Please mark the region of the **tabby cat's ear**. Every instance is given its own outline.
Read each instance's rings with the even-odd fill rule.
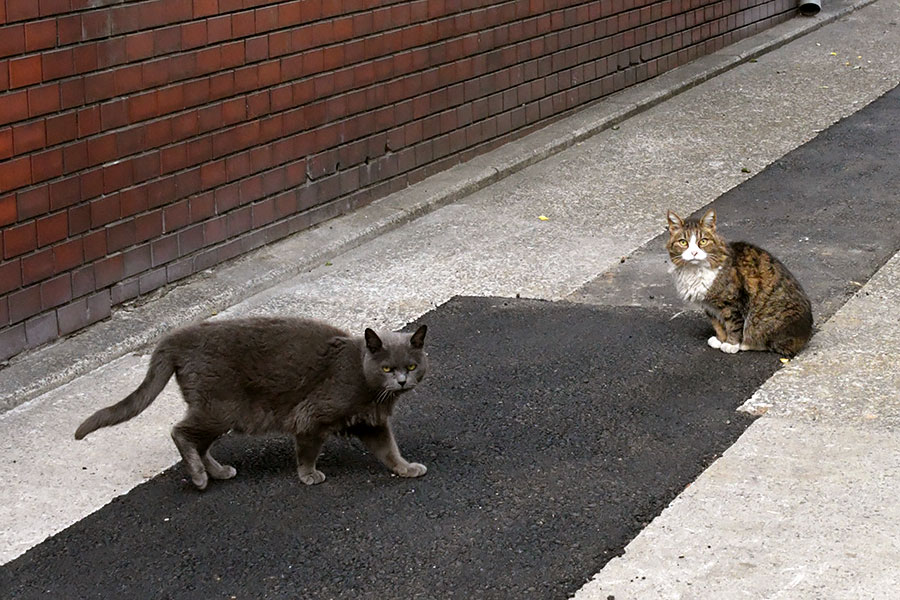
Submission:
[[[714,209],[709,209],[704,215],[701,219],[701,224],[705,226],[710,228],[715,229],[716,221],[716,214]]]
[[[424,345],[424,340],[427,329],[427,325],[421,325],[411,337],[410,342],[411,347],[418,349],[422,349]]]
[[[368,349],[373,354],[379,351],[383,348],[383,344],[381,340],[377,334],[370,328],[366,328],[364,334],[365,342]]]
[[[667,215],[668,231],[673,232],[683,228],[684,224],[683,221],[677,214],[670,210],[668,210]]]

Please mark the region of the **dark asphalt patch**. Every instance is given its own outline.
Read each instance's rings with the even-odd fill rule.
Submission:
[[[508,299],[456,298],[418,320],[428,324],[432,371],[424,385],[401,406],[394,425],[405,457],[428,464],[428,475],[415,481],[395,478],[355,444],[333,439],[319,464],[329,478],[320,486],[306,487],[296,479],[290,441],[232,436],[219,443],[216,455],[239,469],[235,480],[212,483],[206,493],[195,492],[179,464],[2,567],[0,578],[4,598],[438,598],[566,598],[588,580],[743,432],[752,419],[734,411],[780,365],[772,354],[724,355],[705,346],[706,324],[699,318],[670,319],[662,311]]]
[[[718,228],[729,241],[745,240],[763,247],[779,257],[798,278],[811,298],[817,324],[827,319],[900,248],[900,116],[900,86],[825,131],[695,213],[699,217],[711,206],[717,210]],[[657,307],[683,307],[667,272],[666,233],[662,233],[617,265],[570,296],[570,300],[599,304]],[[657,215],[661,233],[665,228],[665,214]],[[679,212],[677,202],[671,207]]]

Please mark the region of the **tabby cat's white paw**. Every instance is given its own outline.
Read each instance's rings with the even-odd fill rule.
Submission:
[[[737,353],[740,349],[740,344],[734,344],[723,342],[719,349],[726,353]]]
[[[715,336],[711,336],[707,341],[708,345],[713,348],[716,349],[720,349],[722,345],[722,342]]]

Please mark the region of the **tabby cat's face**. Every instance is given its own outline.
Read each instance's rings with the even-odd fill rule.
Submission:
[[[710,209],[700,220],[692,219],[682,220],[678,215],[670,210],[667,215],[667,223],[670,236],[666,246],[672,263],[679,268],[689,265],[713,268],[720,266],[725,260],[727,256],[727,246],[725,242],[716,232],[714,210]]]
[[[414,334],[391,333],[377,334],[370,329],[366,329],[365,336],[366,348],[363,361],[363,367],[366,380],[372,388],[393,394],[405,392],[414,388],[424,377],[427,370],[427,356],[423,348],[426,326],[422,325]]]

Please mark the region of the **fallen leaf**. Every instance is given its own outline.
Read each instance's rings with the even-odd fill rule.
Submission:
[[[549,219],[550,218],[544,215],[539,215],[538,218],[539,220],[544,221],[548,221]]]
[[[785,357],[782,357],[779,359],[781,363],[786,364],[790,363],[790,359]]]

